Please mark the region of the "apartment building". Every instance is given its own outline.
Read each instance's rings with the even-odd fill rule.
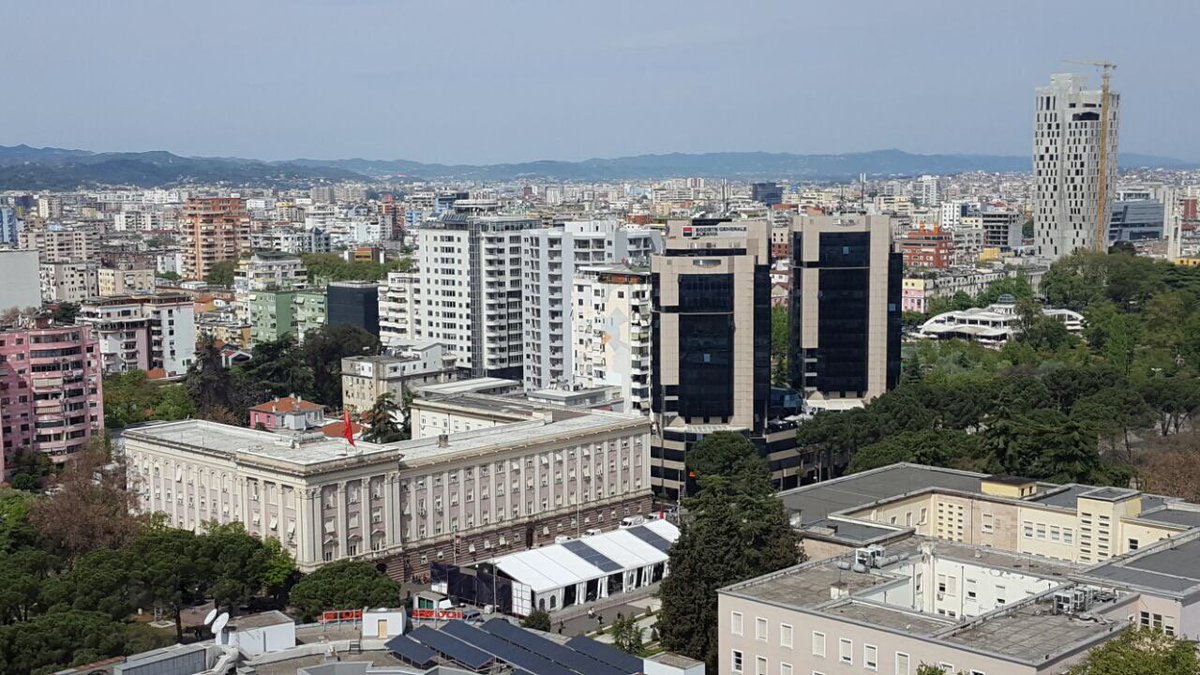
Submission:
[[[24,309],[40,307],[42,301],[40,271],[37,252],[29,250],[0,249],[0,314],[15,309]]]
[[[327,323],[331,326],[347,325],[356,327],[377,336],[380,332],[379,307],[379,285],[371,282],[354,281],[330,282],[326,288]]]
[[[327,253],[332,250],[330,235],[320,227],[308,228],[291,225],[287,223],[276,223],[260,227],[250,233],[250,246],[255,251],[272,251],[289,254],[316,253]]]
[[[16,455],[25,452],[39,452],[48,455],[53,462],[59,463],[86,447],[92,437],[103,433],[104,415],[99,348],[93,331],[87,326],[55,326],[47,319],[39,319],[0,330],[0,475],[0,483],[9,480]]]
[[[621,412],[650,413],[650,338],[652,291],[649,268],[618,265],[580,267],[573,285],[573,314],[570,347],[573,353],[573,383],[584,388],[615,387],[620,388]]]
[[[627,228],[615,220],[568,221],[553,227],[526,231],[522,237],[524,336],[523,373],[526,390],[569,388],[574,376],[574,351],[568,347],[572,338],[574,280],[582,266],[618,262],[648,264],[651,255],[661,249],[661,235],[649,230]]]
[[[98,278],[99,264],[94,261],[81,260],[75,261],[42,262],[39,267],[39,280],[42,300],[48,303],[59,302],[80,303],[99,294]]]
[[[266,252],[257,252],[249,257],[240,260],[234,274],[234,291],[243,293],[247,292],[293,288],[307,284],[307,271],[301,259],[295,255]]]
[[[153,269],[145,268],[117,268],[101,267],[96,271],[97,283],[97,290],[95,294],[103,297],[150,293],[155,290],[155,273]]]
[[[79,225],[71,226],[54,224],[39,228],[26,227],[19,235],[20,248],[38,250],[40,263],[74,262],[95,260],[98,254],[99,244],[99,232],[96,228]]]
[[[1058,673],[1125,628],[1139,624],[1193,640],[1200,632],[1196,601],[1200,594],[1200,506],[1135,490],[1074,484],[1058,485],[1019,478],[900,464],[786,491],[780,495],[802,537],[809,562],[724,589],[719,593],[721,673],[878,671],[913,674],[922,663],[977,675]]]
[[[418,337],[444,343],[457,355],[459,365],[475,377],[485,376],[520,380],[523,366],[523,284],[522,251],[524,232],[542,227],[540,218],[500,214],[497,203],[459,199],[439,221],[427,224],[418,231],[418,264],[421,294]]]
[[[379,310],[380,340],[385,347],[408,343],[417,339],[418,331],[420,292],[419,274],[410,272],[389,272],[385,283],[379,286]]]
[[[953,263],[954,246],[952,233],[944,232],[938,227],[927,230],[924,225],[920,225],[917,230],[910,230],[897,237],[896,246],[901,256],[905,269],[946,269]]]
[[[126,372],[132,370],[162,369],[165,378],[179,378],[185,375],[189,366],[195,360],[196,344],[196,327],[193,301],[187,294],[166,292],[150,295],[127,295],[90,299],[82,304],[77,321],[92,327],[96,333],[103,372]]]
[[[346,357],[342,359],[342,406],[353,413],[369,410],[380,396],[388,394],[397,406],[401,406],[406,396],[414,386],[431,383],[452,381],[456,376],[455,359],[440,343],[426,341],[412,344],[396,349],[393,354],[386,355]]]
[[[188,199],[184,206],[180,222],[184,254],[182,276],[189,279],[204,280],[213,265],[222,262],[238,260],[241,250],[249,250],[250,240],[250,222],[243,199],[234,197],[198,197]]]
[[[1034,230],[1037,255],[1051,261],[1082,248],[1089,249],[1093,246],[1099,217],[1110,218],[1112,197],[1115,192],[1118,161],[1117,144],[1120,95],[1110,92],[1107,108],[1108,124],[1107,168],[1103,178],[1107,186],[1106,204],[1099,203],[1101,177],[1100,173],[1102,90],[1087,90],[1087,76],[1077,74],[1054,74],[1049,85],[1035,90],[1033,161],[1035,186],[1034,199]],[[1101,232],[1107,232],[1108,225],[1106,221]]]
[[[9,206],[0,205],[0,246],[15,246],[19,245],[20,233],[24,228],[24,223],[17,218],[15,209]]]
[[[892,248],[892,219],[885,216],[844,215],[798,216],[793,220],[791,321],[790,364],[792,387],[803,394],[809,404],[818,407],[870,400],[893,388],[899,380],[900,362],[902,259]]]
[[[384,561],[390,575],[401,580],[427,571],[431,562],[479,560],[548,543],[565,530],[573,532],[578,519],[591,523],[616,523],[626,515],[650,512],[646,460],[649,424],[644,418],[607,413],[560,411],[540,417],[465,433],[419,438],[387,446],[358,441],[357,448],[319,434],[278,434],[196,420],[147,425],[125,432],[130,487],[143,511],[166,514],[169,525],[192,530],[211,520],[242,523],[252,535],[278,538],[305,572],[332,560],[363,559]]]

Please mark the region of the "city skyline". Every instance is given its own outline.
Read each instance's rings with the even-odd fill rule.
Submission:
[[[300,3],[216,7],[210,12],[133,2],[106,8],[76,2],[73,13],[29,3],[9,10],[13,26],[54,26],[54,42],[38,30],[17,30],[0,47],[0,74],[22,86],[23,97],[0,113],[0,144],[79,148],[100,152],[166,149],[183,155],[332,159],[353,157],[475,164],[549,159],[566,160],[673,152],[769,151],[843,154],[897,146],[916,153],[1024,155],[1031,138],[1030,92],[1052,73],[1076,71],[1098,81],[1092,70],[1063,60],[1107,59],[1120,65],[1113,84],[1124,95],[1123,149],[1190,160],[1200,159],[1200,140],[1186,134],[1186,119],[1164,113],[1196,102],[1187,86],[1186,27],[1200,8],[1159,1],[1132,7],[1117,3],[1017,3],[1001,15],[990,8],[950,7],[932,0],[871,11],[766,3],[735,14],[714,3],[564,8],[533,2],[488,7],[446,2],[431,6],[313,0]],[[1125,40],[1097,40],[1118,26]]]

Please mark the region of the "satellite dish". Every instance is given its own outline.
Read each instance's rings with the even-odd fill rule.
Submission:
[[[204,620],[203,623],[205,626],[212,624],[217,615],[217,610],[218,609],[214,608],[209,611]]]
[[[222,612],[215,620],[212,625],[211,630],[214,635],[218,644],[224,644],[222,634],[230,618],[228,612]]]

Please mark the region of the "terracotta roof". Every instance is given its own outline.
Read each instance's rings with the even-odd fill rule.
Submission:
[[[284,397],[252,407],[251,411],[271,413],[290,413],[309,412],[323,410],[323,406],[315,403],[297,398],[289,397]]]
[[[325,425],[322,429],[323,434],[328,437],[335,438],[342,438],[344,435],[344,424],[340,419]],[[364,427],[362,425],[352,421],[351,426],[354,436],[360,435]]]
[[[148,380],[156,380],[163,379],[167,377],[167,372],[162,368],[155,368],[148,370],[146,376]]]

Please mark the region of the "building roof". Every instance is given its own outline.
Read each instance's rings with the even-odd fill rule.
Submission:
[[[174,422],[150,423],[128,429],[124,436],[128,440],[170,445],[189,451],[211,455],[280,472],[303,473],[320,473],[366,463],[398,462],[407,467],[472,455],[484,455],[518,446],[531,446],[570,437],[613,430],[632,430],[644,427],[648,432],[649,420],[639,415],[628,415],[604,412],[591,413],[518,422],[448,435],[444,444],[435,437],[416,439],[385,445],[358,440],[354,449],[341,438],[331,438],[320,432],[287,435],[194,419]]]
[[[1145,549],[1111,562],[1093,567],[1078,576],[1082,581],[1100,580],[1118,584],[1139,590],[1143,589],[1173,597],[1186,597],[1200,593],[1200,531],[1165,540]]]
[[[282,397],[250,408],[251,411],[269,413],[277,413],[292,414],[312,412],[318,412],[324,410],[324,406],[310,401],[305,401],[299,397]]]
[[[278,625],[292,624],[296,621],[277,610],[267,611],[249,615],[239,616],[231,619],[231,628],[234,627],[239,630],[246,630]]]
[[[780,496],[787,510],[799,516],[800,524],[807,525],[826,518],[832,513],[909,493],[921,491],[930,488],[951,489],[979,493],[984,474],[911,464],[901,463],[781,492]]]

